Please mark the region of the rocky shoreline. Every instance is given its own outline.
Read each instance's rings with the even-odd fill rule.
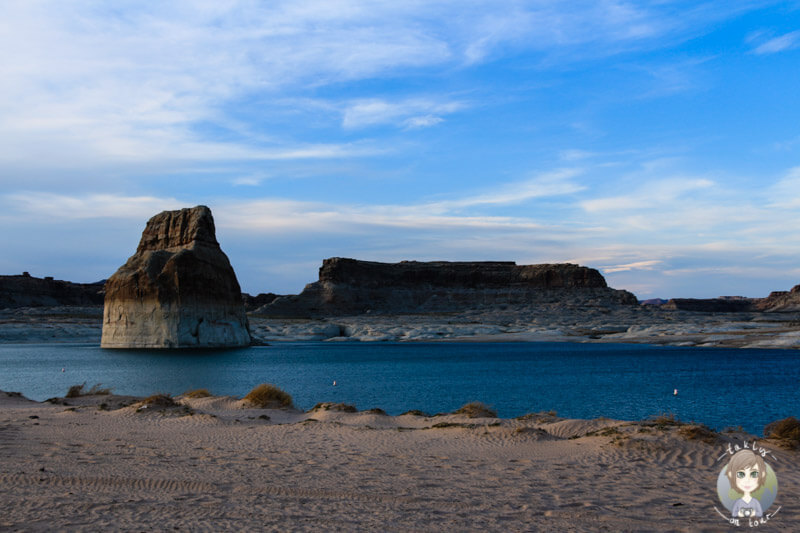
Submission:
[[[309,341],[332,342],[420,342],[444,341],[461,342],[590,342],[635,343],[682,346],[755,348],[800,348],[800,313],[775,313],[757,312],[723,313],[690,312],[645,305],[610,308],[580,307],[568,308],[555,304],[549,306],[514,307],[467,311],[459,313],[383,314],[372,313],[324,318],[295,318],[265,317],[255,313],[248,314],[251,334],[256,343]],[[99,306],[60,306],[10,309],[0,310],[0,343],[100,343],[103,309]]]

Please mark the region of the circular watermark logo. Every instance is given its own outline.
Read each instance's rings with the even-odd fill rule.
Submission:
[[[781,507],[773,508],[778,490],[777,476],[767,460],[774,461],[774,456],[766,449],[758,445],[756,441],[746,441],[742,444],[729,444],[717,462],[723,464],[717,478],[717,493],[723,509],[714,508],[730,525],[756,527],[765,524],[777,514]]]

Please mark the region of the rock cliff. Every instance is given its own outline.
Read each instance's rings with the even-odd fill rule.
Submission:
[[[800,311],[800,285],[796,285],[789,291],[777,291],[773,292],[767,297],[756,301],[754,306],[758,311],[773,312],[795,312]]]
[[[258,309],[256,313],[269,316],[323,316],[367,313],[391,313],[446,312],[510,305],[524,305],[559,302],[569,305],[637,305],[637,300],[633,294],[608,288],[604,279],[597,270],[572,264],[517,265],[512,262],[425,262],[407,261],[391,264],[342,258],[325,259],[319,273],[319,280],[306,286],[301,295],[280,297]]]
[[[56,306],[81,306],[102,305],[104,300],[103,289],[104,281],[87,284],[76,283],[59,280],[55,280],[51,277],[40,278],[34,277],[26,272],[21,275],[0,276],[0,309],[5,308]]]
[[[135,254],[107,280],[101,346],[105,348],[153,348],[232,347],[249,345],[251,341],[239,284],[229,261],[216,240],[213,217],[208,207],[199,206],[189,209],[162,212],[148,221]]]

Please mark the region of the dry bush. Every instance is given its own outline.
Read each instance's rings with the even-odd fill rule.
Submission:
[[[430,415],[420,410],[414,409],[415,410],[410,410],[403,413],[399,416],[410,415],[424,417],[430,417]]]
[[[679,428],[678,434],[684,437],[688,440],[699,440],[708,444],[716,444],[720,438],[718,434],[702,423],[697,425],[686,425]]]
[[[497,412],[482,402],[472,402],[467,404],[466,404],[454,412],[453,414],[465,415],[469,418],[497,418]]]
[[[800,447],[800,420],[792,416],[785,419],[772,422],[765,427],[764,432],[765,437],[779,441],[783,445],[787,447],[794,448]]]
[[[378,415],[383,416],[388,416],[388,415],[385,410],[384,410],[380,408],[374,408],[367,410],[366,413]]]
[[[313,411],[319,410],[345,412],[352,413],[358,412],[355,406],[343,403],[322,402],[324,403],[318,403],[310,410]]]
[[[194,389],[196,390],[191,390],[184,393],[183,396],[187,398],[204,398],[212,396],[210,392],[206,389]]]
[[[83,384],[70,386],[65,397],[68,398],[77,398],[82,396],[101,395],[111,395],[111,388],[101,388],[101,384],[96,384],[88,390],[84,390],[87,383],[81,383]]]
[[[663,430],[668,427],[685,425],[684,423],[677,419],[674,414],[670,413],[651,417],[642,423],[643,425]]]
[[[554,422],[559,420],[556,410],[551,410],[546,412],[530,413],[525,414],[516,418],[517,420],[524,421],[532,421],[536,423],[549,423]]]
[[[170,395],[166,394],[155,394],[145,398],[142,402],[142,406],[157,407],[163,408],[176,407],[181,405],[174,400]]]
[[[252,389],[243,399],[254,406],[261,408],[292,407],[293,403],[292,397],[287,393],[274,385],[270,384],[260,384]]]

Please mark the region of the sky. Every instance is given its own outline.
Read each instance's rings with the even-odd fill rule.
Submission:
[[[376,261],[515,261],[520,264],[573,262],[600,270],[611,287],[630,290],[640,298],[762,296],[800,283],[800,1],[734,0],[569,0],[359,0],[201,0],[183,1],[3,0],[0,43],[0,274],[29,273],[85,283],[107,278],[133,254],[147,219],[163,210],[207,204],[213,211],[219,240],[245,292],[297,293],[316,277],[323,258],[339,256]]]

